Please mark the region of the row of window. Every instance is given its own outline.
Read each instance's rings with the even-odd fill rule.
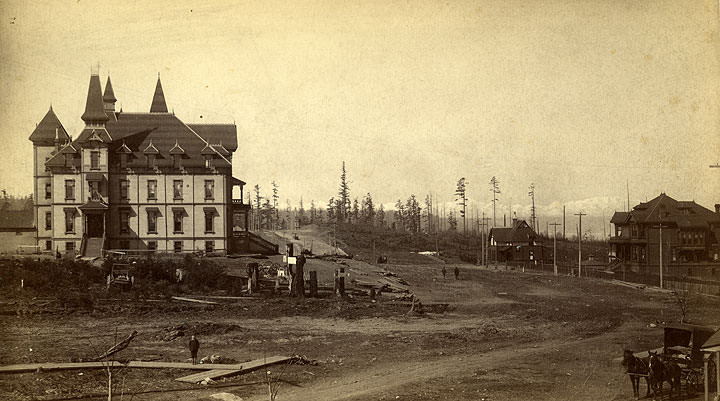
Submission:
[[[183,234],[183,225],[184,211],[173,211],[173,232],[179,234]],[[157,234],[157,223],[158,211],[147,211],[148,234]],[[125,210],[119,211],[120,227],[120,233],[129,233],[130,229],[129,224],[129,212]],[[65,211],[65,233],[74,233],[74,219],[75,215],[74,211]],[[215,212],[211,211],[205,211],[205,233],[214,233],[214,218]],[[52,212],[46,212],[45,217],[45,230],[52,230]]]
[[[157,224],[158,212],[150,209],[147,213],[147,234],[157,234]],[[173,212],[173,233],[178,234],[183,234],[183,227],[184,211],[177,210]],[[121,210],[119,214],[120,218],[120,233],[130,233],[129,218],[129,211]],[[215,212],[211,211],[205,211],[204,221],[205,223],[205,233],[214,233],[214,218]]]
[[[680,232],[679,237],[680,243],[684,245],[704,245],[704,232]]]
[[[173,241],[173,252],[182,252],[183,248],[183,241]],[[75,252],[75,241],[69,241],[65,243],[65,252]],[[205,242],[205,252],[214,252],[214,241],[210,240]],[[157,251],[157,241],[148,241],[147,246],[149,251]],[[120,249],[130,249],[129,241],[125,240],[120,241]],[[52,241],[48,240],[45,243],[45,250],[50,251],[52,250]]]
[[[65,180],[65,200],[75,200],[75,180]],[[147,180],[147,200],[157,200],[157,180]],[[183,180],[173,180],[173,200],[183,200]],[[204,196],[205,200],[214,200],[214,180],[204,180]],[[129,200],[129,192],[130,180],[119,180],[119,191],[121,200]],[[94,200],[99,200],[99,181],[89,181],[91,197]],[[51,199],[52,195],[50,183],[45,183],[45,199]]]

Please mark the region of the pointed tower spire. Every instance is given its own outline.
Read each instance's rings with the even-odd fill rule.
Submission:
[[[104,102],[108,103],[112,103],[114,104],[117,100],[115,97],[113,88],[111,82],[110,76],[108,76],[104,92],[103,97]]]
[[[97,74],[92,74],[90,80],[85,111],[81,117],[86,124],[103,124],[108,120],[108,116],[104,112],[103,98],[101,85],[99,77]]]
[[[168,111],[160,79],[159,72],[158,74],[158,78],[154,94],[151,105],[150,113],[167,113]]]

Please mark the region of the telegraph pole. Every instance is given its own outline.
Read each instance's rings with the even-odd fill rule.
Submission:
[[[488,248],[485,239],[485,230],[487,226],[488,228],[488,223],[489,217],[485,217],[485,213],[483,210],[482,225],[482,232],[483,252],[483,256],[484,260],[483,265],[487,266],[488,262]]]
[[[559,223],[554,222],[550,224],[554,227],[554,246],[553,250],[554,262],[554,275],[557,276],[558,274],[557,257],[556,252],[557,226],[562,225]]]
[[[538,228],[536,222],[535,206],[534,197],[535,194],[534,191],[535,188],[534,183],[530,183],[528,195],[531,199],[532,200],[531,213],[531,222],[533,230],[537,232]]]
[[[664,288],[663,285],[663,258],[662,237],[662,220],[660,221],[659,232],[659,241],[660,239],[659,248],[660,253],[659,256],[659,267],[660,289]]]
[[[493,227],[497,226],[496,225],[496,203],[498,199],[496,195],[500,194],[499,184],[499,180],[494,176],[493,176],[490,181],[492,195],[493,211]]]
[[[581,277],[581,260],[582,254],[581,250],[582,230],[582,216],[586,215],[588,215],[582,212],[580,212],[573,215],[579,216],[578,240],[578,277]]]

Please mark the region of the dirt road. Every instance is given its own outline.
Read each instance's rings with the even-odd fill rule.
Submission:
[[[202,356],[215,353],[240,362],[268,355],[300,354],[317,361],[316,365],[289,366],[284,372],[277,400],[522,400],[632,400],[630,385],[616,359],[626,347],[642,351],[662,344],[662,330],[648,326],[657,321],[676,321],[680,312],[671,295],[616,286],[601,281],[460,266],[460,280],[442,278],[440,265],[391,265],[386,268],[406,280],[427,311],[433,302],[448,304],[442,313],[408,313],[410,306],[381,297],[374,304],[366,296],[342,300],[332,297],[300,302],[286,298],[249,299],[213,306],[174,302],[158,303],[109,302],[91,309],[20,317],[6,315],[0,333],[4,346],[0,351],[2,362],[65,361],[93,356],[113,342],[114,334],[136,330],[140,333],[123,355],[126,359],[156,358],[171,361],[185,361],[189,356],[186,342],[191,332],[199,336]],[[214,393],[229,393],[246,400],[268,400],[264,371],[227,379],[206,387],[173,381],[185,371],[154,371],[125,369],[115,373],[117,389],[138,400],[211,400]],[[0,375],[0,398],[12,400],[106,398],[104,371],[67,372]],[[698,298],[690,312],[690,320],[719,325],[718,299]],[[283,368],[273,367],[270,376],[276,379]],[[333,268],[319,263],[318,268]]]

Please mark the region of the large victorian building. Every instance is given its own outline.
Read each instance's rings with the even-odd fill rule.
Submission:
[[[51,108],[30,136],[34,149],[34,178],[35,224],[37,228],[37,244],[42,250],[78,253],[85,256],[101,256],[104,250],[120,250],[133,253],[160,251],[176,252],[201,251],[226,253],[239,245],[238,239],[246,235],[248,206],[242,202],[242,181],[232,177],[232,156],[237,148],[236,126],[232,124],[187,124],[168,111],[159,77],[149,113],[124,112],[115,108],[116,100],[109,76],[103,92],[99,76],[91,75],[85,110],[81,117],[86,126],[73,141]],[[240,186],[238,199],[232,199],[233,186]]]
[[[720,205],[715,205],[715,211],[710,210],[692,201],[678,201],[662,193],[654,199],[637,205],[629,212],[615,212],[611,221],[615,226],[615,234],[610,238],[611,256],[636,271],[645,272],[655,272],[661,261],[666,268],[676,266],[675,273],[690,276],[699,274],[699,269],[693,269],[693,264],[711,267],[709,275],[713,277],[720,277],[718,269],[720,261]]]

